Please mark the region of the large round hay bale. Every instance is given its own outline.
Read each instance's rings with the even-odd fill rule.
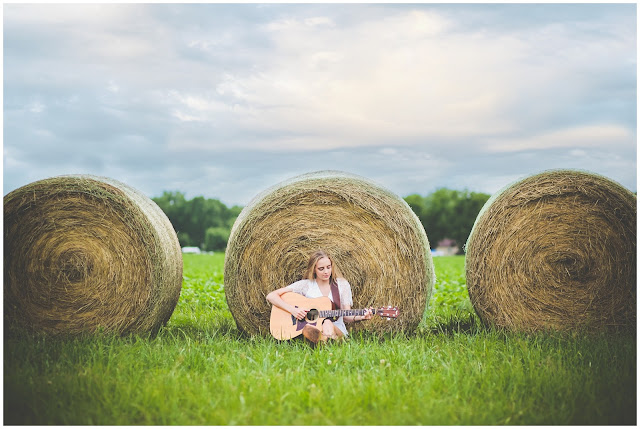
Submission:
[[[131,187],[111,179],[85,175],[55,177],[31,183],[6,195],[4,201],[4,302],[5,324],[52,334],[77,334],[99,330],[122,333],[153,333],[168,321],[179,298],[182,282],[182,260],[179,242],[171,224],[159,207],[147,197]]]
[[[224,273],[226,298],[232,314],[240,330],[250,334],[268,334],[271,307],[264,298],[271,291],[302,279],[309,255],[317,249],[324,249],[333,257],[335,266],[352,285],[354,308],[378,307],[390,305],[399,307],[399,317],[394,322],[377,318],[356,324],[357,328],[381,333],[394,330],[413,330],[421,321],[433,288],[435,277],[427,236],[420,222],[404,200],[364,178],[336,171],[322,171],[299,176],[281,183],[259,194],[245,207],[233,226],[226,253]]]
[[[636,197],[630,191],[603,176],[572,170],[554,170],[531,176],[512,184],[496,194],[486,203],[478,216],[466,245],[466,278],[471,301],[478,315],[486,324],[524,332],[549,330],[572,331],[595,331],[635,326],[636,286]]]

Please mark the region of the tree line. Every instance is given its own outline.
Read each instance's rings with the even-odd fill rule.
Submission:
[[[240,206],[228,207],[217,199],[206,199],[200,196],[187,200],[183,193],[165,191],[162,196],[151,198],[168,217],[176,231],[181,247],[194,246],[206,251],[224,251],[234,222],[242,210]],[[487,194],[441,188],[425,196],[413,194],[404,198],[423,225],[432,248],[442,245],[456,245],[460,252],[467,239],[477,215],[490,196]]]
[[[422,196],[415,194],[410,195],[404,198],[421,222],[427,234],[432,249],[442,245],[453,245],[458,247],[460,253],[471,231],[476,218],[482,208],[489,198],[489,194],[441,188],[426,196]]]
[[[160,207],[170,220],[177,234],[181,247],[194,246],[206,251],[223,251],[226,247],[232,226],[243,208],[238,206],[228,207],[217,199],[206,199],[200,196],[187,200],[182,192],[169,192],[165,191],[161,197],[151,198]]]

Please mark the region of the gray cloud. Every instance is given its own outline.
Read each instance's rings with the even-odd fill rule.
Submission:
[[[492,193],[517,178],[552,168],[579,168],[603,174],[636,191],[636,10],[632,4],[443,5],[417,4],[288,5],[216,4],[27,5],[7,4],[4,9],[4,193],[41,178],[72,172],[113,176],[154,197],[169,189],[221,199],[225,204],[245,204],[263,189],[295,175],[323,169],[338,169],[368,177],[402,196],[427,193],[442,186]]]

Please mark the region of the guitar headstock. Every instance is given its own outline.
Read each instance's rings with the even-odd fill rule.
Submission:
[[[387,307],[383,307],[376,310],[376,314],[382,317],[391,318],[396,318],[398,317],[398,313],[399,311],[397,307],[393,307],[389,306]]]

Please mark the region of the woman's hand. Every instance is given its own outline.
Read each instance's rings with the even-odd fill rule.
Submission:
[[[368,308],[370,309],[366,309],[364,314],[363,316],[363,320],[368,320],[372,318],[373,316],[372,308]]]
[[[372,318],[373,316],[373,312],[371,308],[367,309],[365,309],[365,313],[362,316],[362,318],[359,318],[359,316],[353,316],[352,322],[356,322],[364,320],[368,320]]]
[[[307,309],[302,308],[298,307],[293,307],[293,309],[291,312],[291,313],[295,318],[299,320],[303,320],[306,316],[306,315],[309,310]]]
[[[290,313],[294,317],[299,320],[303,320],[306,316],[309,309],[305,309],[293,306],[285,302],[281,297],[284,294],[291,291],[287,287],[283,287],[276,290],[272,291],[266,295],[266,299],[270,304]]]

